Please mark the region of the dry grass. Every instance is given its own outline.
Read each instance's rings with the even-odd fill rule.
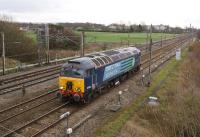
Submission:
[[[144,122],[141,127],[140,124],[136,124],[136,122],[135,121],[131,122],[128,122],[130,124],[127,124],[127,121],[129,121],[137,112],[140,107],[141,109],[141,106],[145,100],[147,98],[153,94],[155,89],[157,89],[157,86],[160,81],[167,79],[169,75],[173,72],[175,71],[173,70],[179,67],[182,61],[180,62],[175,60],[175,58],[174,58],[163,68],[153,77],[153,80],[151,85],[144,93],[139,96],[137,96],[137,98],[126,107],[124,108],[113,116],[113,117],[107,120],[104,125],[96,130],[95,136],[102,137],[115,137],[113,136],[122,137],[137,137],[144,136],[160,137],[159,134],[160,133],[154,133],[154,130],[152,129],[152,132],[148,130],[152,127],[152,126],[148,119],[140,118],[140,120],[144,120],[148,121],[150,126],[148,127],[146,131],[144,126],[143,128]],[[138,117],[142,115],[138,113]],[[186,55],[184,54],[183,54],[184,56]]]
[[[6,66],[5,64],[6,68],[10,68],[18,66],[17,65],[17,61],[13,59],[6,58]],[[0,59],[0,68],[1,70],[3,66],[2,59]]]
[[[98,52],[103,50],[107,50],[121,47],[124,47],[119,44],[121,43],[108,43],[110,44],[102,43],[92,43],[94,44],[89,44],[85,46],[85,53],[88,54],[86,53]],[[80,56],[80,51],[72,50],[56,49],[58,50],[50,50],[50,54],[51,60],[56,59],[56,58],[59,59],[63,58],[76,56]]]
[[[131,124],[126,124],[127,135],[131,133],[138,128],[146,128],[145,132],[137,130],[137,134],[141,134],[145,133],[145,136],[148,136],[149,132],[151,135],[163,137],[200,137],[200,114],[199,116],[200,108],[200,66],[199,62],[200,58],[200,43],[196,42],[191,46],[189,51],[188,58],[179,69],[178,74],[173,75],[170,79],[166,84],[165,88],[159,91],[159,97],[162,104],[158,107],[154,107],[144,106],[146,107],[137,113],[138,117],[139,115],[138,121],[140,121],[140,124],[136,124],[137,126],[133,126],[136,122],[132,120]],[[145,121],[145,123],[141,125],[141,121]]]
[[[50,59],[52,60],[56,59],[60,59],[64,58],[71,57],[75,56],[80,55],[79,51],[71,50],[50,50],[49,55],[50,53]]]
[[[122,137],[159,137],[152,132],[154,131],[148,130],[148,128],[150,125],[149,121],[142,119],[138,116],[137,115],[135,116],[129,121],[125,124],[122,130],[123,130],[120,134],[119,136]]]
[[[113,49],[117,48],[126,47],[124,46],[128,44],[126,43],[92,43],[87,45],[85,51],[87,52],[85,53],[98,52],[99,51]]]
[[[92,43],[85,46],[85,54],[94,52],[98,52],[104,50],[112,49],[115,48],[124,47],[123,45],[122,47],[120,43],[108,43],[110,44],[102,43],[98,43],[100,44],[94,43]],[[69,57],[80,56],[80,51],[78,50],[59,49],[53,49],[55,50],[50,50],[49,55],[50,53],[50,60],[66,58]],[[18,61],[14,59],[7,58],[6,61],[6,68],[12,68],[17,66],[17,61],[19,65],[19,61]],[[45,61],[46,59],[45,51],[43,51],[41,58],[41,60]],[[38,57],[34,60],[33,64],[34,63],[38,62]],[[2,66],[2,61],[0,58],[0,69]]]

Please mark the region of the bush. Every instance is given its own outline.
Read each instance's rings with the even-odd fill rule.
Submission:
[[[5,16],[1,16],[3,17],[0,17],[0,32],[4,32],[5,38],[5,43],[6,57],[19,60],[23,62],[27,62],[35,60],[37,57],[37,48],[34,42],[31,38],[26,37],[25,33],[19,29],[17,25],[13,22],[12,23],[11,19]],[[0,38],[0,52],[2,52],[2,38]],[[16,42],[20,42],[18,43],[16,45]]]
[[[199,116],[200,109],[200,84],[199,86],[200,80],[200,66],[199,62],[200,58],[199,54],[200,50],[200,43],[196,41],[190,49],[189,57],[186,61],[181,68],[181,72],[178,75],[177,81],[180,81],[170,88],[169,86],[161,96],[161,103],[160,107],[153,108],[148,106],[140,113],[141,117],[148,120],[155,131],[164,137],[200,137],[200,114]]]

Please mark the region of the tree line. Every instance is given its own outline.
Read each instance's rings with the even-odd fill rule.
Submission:
[[[0,32],[4,33],[5,41],[4,39],[5,47],[5,53],[6,57],[13,58],[21,61],[24,62],[31,60],[33,60],[38,57],[37,56],[35,53],[37,53],[36,43],[30,38],[26,36],[24,32],[19,29],[16,23],[14,23],[10,17],[5,16],[1,16],[0,19]],[[0,37],[0,53],[2,53],[2,46],[3,44],[2,37]]]
[[[184,28],[178,27],[172,27],[168,25],[162,25],[164,24],[156,25],[152,25],[152,28],[151,25],[146,25],[145,23],[137,24],[131,24],[127,25],[122,23],[122,24],[113,23],[109,25],[100,24],[92,23],[60,23],[59,25],[66,27],[71,28],[78,31],[91,31],[108,32],[118,32],[122,33],[133,32],[149,32],[151,27],[152,31],[152,32],[157,33],[163,32],[164,33],[174,33],[178,34],[183,33],[194,31],[196,31],[196,29],[188,27]]]
[[[5,41],[4,39],[5,47],[6,58],[9,58],[17,60],[21,62],[37,62],[37,61],[40,55],[41,56],[45,57],[46,51],[47,50],[46,43],[46,38],[45,33],[44,24],[29,24],[28,27],[27,27],[27,23],[18,23],[13,21],[11,17],[5,16],[0,16],[0,32],[4,32]],[[58,49],[62,50],[63,49],[79,50],[80,46],[80,36],[79,34],[74,32],[72,29],[68,29],[60,25],[49,24],[49,46],[50,50]],[[33,33],[33,36],[37,37],[36,41],[32,38],[27,35],[27,31]],[[3,43],[1,35],[0,36],[0,54],[2,54],[2,48]],[[28,28],[27,29],[23,29],[23,28]]]

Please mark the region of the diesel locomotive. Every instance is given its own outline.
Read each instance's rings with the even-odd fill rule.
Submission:
[[[68,100],[78,102],[89,102],[96,93],[101,93],[101,88],[109,86],[113,86],[120,82],[121,80],[132,72],[136,72],[140,70],[141,51],[135,47],[130,47],[124,48],[119,49],[100,52],[82,57],[70,60],[62,66],[60,73],[59,80],[59,90],[57,94],[61,101],[65,101]]]

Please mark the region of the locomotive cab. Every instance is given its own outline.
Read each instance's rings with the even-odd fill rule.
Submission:
[[[77,102],[84,101],[84,96],[85,90],[86,90],[91,87],[92,87],[92,83],[90,82],[91,76],[92,68],[90,65],[84,65],[86,64],[83,59],[83,61],[78,61],[75,59],[73,60],[71,60],[67,63],[63,65],[61,71],[60,70],[59,83],[59,88],[58,96],[59,96],[61,101],[71,100]],[[85,87],[86,85],[86,89]]]
[[[59,85],[60,89],[59,91],[61,99],[62,100],[69,98],[71,98],[75,99],[73,100],[78,102],[83,97],[84,89],[84,79],[85,71],[79,68],[72,66],[74,65],[70,65],[66,67],[63,67],[60,73],[59,81]]]

